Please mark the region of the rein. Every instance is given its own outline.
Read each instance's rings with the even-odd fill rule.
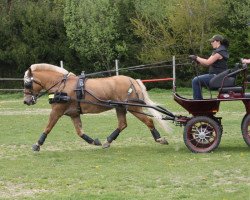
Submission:
[[[37,99],[43,96],[47,93],[48,93],[49,89],[50,90],[60,83],[60,86],[63,82],[65,85],[68,76],[69,74],[69,73],[65,75],[64,76],[61,80],[57,82],[49,88],[43,92],[39,93],[36,98]],[[40,86],[42,85],[40,84],[39,84]]]

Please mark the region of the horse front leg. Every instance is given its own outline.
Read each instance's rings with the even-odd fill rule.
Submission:
[[[118,122],[118,128],[107,137],[107,141],[103,144],[103,148],[108,148],[112,142],[114,140],[118,137],[121,131],[127,127],[126,115],[126,111],[125,109],[117,108],[116,111]]]
[[[80,137],[88,143],[91,144],[99,146],[102,145],[98,138],[96,139],[95,140],[88,136],[87,134],[83,133],[82,124],[81,120],[80,115],[76,116],[72,116],[71,118],[77,133],[79,137]]]
[[[33,151],[40,151],[40,146],[42,146],[46,139],[48,134],[49,134],[52,129],[57,122],[58,120],[62,115],[63,114],[60,114],[54,110],[52,110],[50,114],[49,121],[44,131],[41,135],[39,139],[36,144],[35,143],[32,147]]]

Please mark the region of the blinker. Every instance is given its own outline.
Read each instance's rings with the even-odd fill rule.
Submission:
[[[24,83],[24,87],[27,89],[32,89],[32,81],[28,82],[26,82]]]
[[[32,84],[33,86],[32,82],[33,84],[33,78],[31,77],[32,78],[27,78],[27,76],[24,80],[24,87],[27,89],[32,89]]]

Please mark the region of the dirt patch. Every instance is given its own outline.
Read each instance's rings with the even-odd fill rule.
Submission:
[[[48,115],[50,113],[51,109],[43,109],[27,110],[22,110],[6,109],[1,109],[0,111],[0,115],[5,115],[3,116],[10,115]]]
[[[16,183],[10,182],[6,182],[0,181],[0,197],[5,199],[9,199],[25,197],[33,197],[38,194],[41,193],[46,193],[51,192],[51,191],[43,189],[27,188],[29,187],[25,184]]]
[[[223,185],[233,185],[239,183],[243,183],[243,181],[246,185],[250,186],[250,177],[246,176],[245,177],[241,171],[242,170],[236,170],[232,171],[228,170],[224,171],[215,170],[214,169],[213,174],[217,181],[211,186],[216,187]]]

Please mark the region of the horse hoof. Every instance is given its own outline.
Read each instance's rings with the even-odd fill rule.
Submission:
[[[102,147],[103,149],[108,148],[110,147],[110,143],[108,142],[107,142],[103,144]]]
[[[99,146],[101,146],[102,145],[98,138],[94,140],[94,145]]]
[[[38,151],[36,152],[40,151],[40,146],[36,144],[35,143],[32,147],[33,151]]]
[[[167,140],[164,138],[159,138],[155,141],[161,144],[165,144],[168,145],[169,144]]]

